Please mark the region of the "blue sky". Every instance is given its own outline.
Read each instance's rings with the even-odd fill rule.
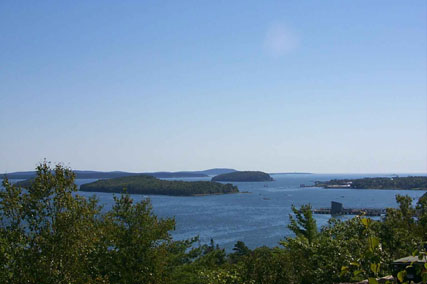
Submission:
[[[220,167],[276,172],[283,171],[305,171],[321,173],[427,172],[427,1],[247,1],[0,1],[0,172],[29,170],[45,158],[53,162],[61,162],[75,169],[144,171],[165,170],[191,170]]]

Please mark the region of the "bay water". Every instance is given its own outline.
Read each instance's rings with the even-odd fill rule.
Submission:
[[[229,252],[238,240],[244,241],[248,247],[253,248],[263,246],[275,247],[284,237],[293,235],[287,227],[292,204],[298,207],[305,204],[310,204],[314,208],[330,207],[331,200],[343,203],[344,208],[379,208],[398,207],[394,199],[397,194],[408,195],[414,199],[414,204],[425,191],[411,190],[395,190],[327,189],[311,187],[300,187],[300,184],[310,185],[317,181],[324,181],[332,179],[372,177],[383,176],[390,177],[394,175],[377,174],[272,174],[274,181],[268,182],[233,182],[241,191],[246,193],[189,197],[184,197],[153,195],[132,195],[133,200],[137,201],[147,198],[151,200],[155,214],[161,218],[176,218],[176,229],[172,233],[174,239],[180,240],[198,236],[201,243],[209,243],[212,238],[218,244]],[[103,193],[77,192],[84,197],[96,195],[106,211],[113,205],[113,193]],[[319,228],[327,223],[331,215],[314,215]],[[188,178],[174,179],[187,181],[210,180],[210,176],[205,178]],[[79,185],[94,181],[93,179],[77,179],[75,184]],[[355,216],[341,216],[342,219],[351,218]]]

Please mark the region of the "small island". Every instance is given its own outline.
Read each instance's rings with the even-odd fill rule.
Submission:
[[[126,192],[130,194],[146,194],[161,195],[184,196],[191,196],[206,195],[221,194],[238,193],[239,191],[237,187],[230,184],[224,184],[208,181],[196,181],[192,182],[184,181],[179,181],[161,180],[152,176],[144,175],[140,175],[138,176],[131,176],[99,180],[94,182],[81,185],[79,190],[87,192],[95,192],[122,193],[126,188]]]
[[[341,188],[364,189],[390,189],[413,190],[427,190],[427,176],[411,176],[407,177],[378,177],[372,178],[350,179],[335,179],[328,181],[319,181],[315,182],[315,187],[332,188]]]
[[[218,175],[212,178],[212,181],[233,182],[256,182],[269,181],[273,181],[272,177],[268,174],[260,171],[237,171],[235,172],[234,172],[223,174]]]

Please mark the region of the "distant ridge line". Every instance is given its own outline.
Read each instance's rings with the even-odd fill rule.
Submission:
[[[159,172],[143,172],[139,173],[119,171],[111,171],[105,172],[101,171],[81,170],[74,170],[77,179],[90,179],[111,178],[140,175],[148,175],[153,176],[157,178],[166,178],[203,177],[207,177],[225,173],[235,172],[237,170],[226,168],[215,168],[199,171],[195,171]],[[10,179],[27,179],[32,178],[36,176],[36,171],[19,171],[21,172],[4,173],[0,174],[0,178],[3,178],[5,176]]]

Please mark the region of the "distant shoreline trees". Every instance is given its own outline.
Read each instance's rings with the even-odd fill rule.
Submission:
[[[384,177],[367,178],[355,179],[335,179],[328,181],[319,181],[315,183],[316,186],[323,187],[345,187],[357,189],[396,189],[411,190],[409,189],[418,190],[427,190],[427,176],[411,176],[407,177],[390,177],[392,178]]]

